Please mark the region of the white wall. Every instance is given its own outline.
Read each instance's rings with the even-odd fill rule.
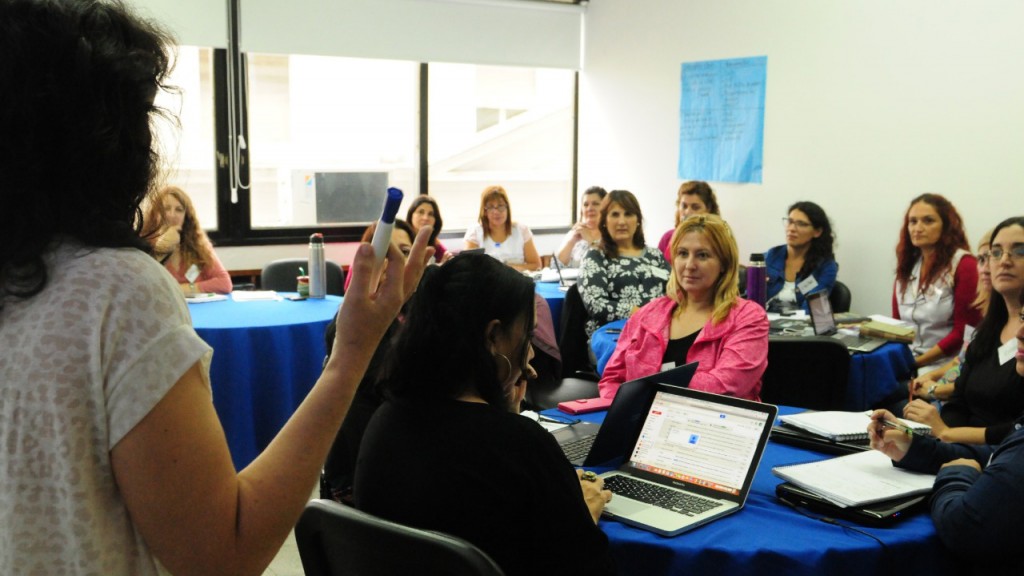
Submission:
[[[789,204],[800,199],[820,203],[831,216],[838,238],[839,279],[851,287],[856,312],[888,312],[899,228],[910,198],[925,191],[943,193],[957,206],[965,220],[972,246],[982,232],[1005,217],[1024,213],[1019,186],[1024,179],[1024,74],[1022,70],[1024,3],[1016,0],[678,0],[599,0],[588,5],[580,102],[579,184],[629,189],[637,195],[645,212],[647,239],[655,241],[671,226],[677,179],[680,67],[683,62],[763,55],[768,57],[763,183],[759,185],[714,184],[724,215],[736,233],[743,257],[784,242],[780,220]]]

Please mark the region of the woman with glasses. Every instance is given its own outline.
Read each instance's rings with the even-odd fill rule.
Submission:
[[[917,366],[934,368],[950,359],[962,346],[966,325],[978,325],[980,317],[979,311],[971,306],[976,294],[978,278],[976,259],[971,255],[960,215],[950,202],[941,195],[926,193],[913,199],[905,215],[897,248],[897,268],[892,301],[892,315],[915,326],[915,337],[912,346]]]
[[[971,574],[1024,574],[1024,547],[1020,546],[1020,527],[1024,509],[1024,418],[1018,412],[1008,435],[996,444],[976,445],[942,442],[932,437],[912,435],[886,426],[883,421],[894,419],[893,414],[884,410],[876,410],[868,429],[871,446],[888,456],[897,467],[936,475],[929,503],[932,521],[941,542],[955,554],[963,567],[969,564]],[[1014,368],[1019,378],[1018,387],[1024,380],[1024,319],[1018,318],[1022,326],[1006,345],[1012,352],[1007,364]],[[998,272],[993,268],[994,279]]]
[[[627,322],[598,385],[602,397],[614,397],[622,383],[659,372],[666,368],[696,361],[699,365],[689,388],[759,401],[762,376],[767,366],[768,332],[769,326],[765,310],[757,304],[739,297],[738,284],[738,251],[735,240],[726,223],[714,215],[689,216],[678,227],[670,245],[674,255],[671,274],[665,296],[654,299],[635,313]]]
[[[773,308],[787,309],[802,308],[809,313],[806,296],[818,292],[830,292],[834,285],[838,269],[833,250],[834,236],[830,221],[822,208],[814,202],[802,201],[790,205],[787,217],[782,218],[786,236],[786,244],[771,248],[765,255],[767,283],[767,296]]]
[[[998,444],[1012,429],[1012,423],[1024,410],[1024,381],[1014,369],[1015,335],[1021,327],[1021,300],[1024,295],[1024,217],[1015,217],[1003,221],[993,231],[987,264],[991,278],[991,291],[988,309],[967,350],[960,374],[955,381],[951,395],[940,411],[927,401],[914,400],[904,408],[904,417],[931,425],[933,434],[943,440],[954,442]]]
[[[933,402],[943,402],[948,400],[953,391],[954,383],[960,372],[960,367],[963,361],[968,345],[972,339],[976,326],[968,326],[965,330],[964,342],[957,356],[937,369],[923,374],[913,379],[910,384],[914,397]],[[992,234],[991,228],[982,235],[977,247],[978,284],[977,295],[972,305],[983,317],[986,313],[988,308],[990,294],[992,290],[991,273],[988,265],[990,241]]]
[[[658,296],[663,295],[670,271],[669,266],[659,251],[645,244],[642,215],[638,201],[632,193],[624,190],[616,190],[609,193],[602,202],[599,224],[602,239],[599,249],[590,250],[584,258],[578,279],[579,293],[588,315],[585,330],[589,338],[597,328],[612,321],[628,317],[637,309]]]
[[[512,221],[509,198],[504,188],[500,186],[488,186],[481,194],[479,225],[467,230],[464,240],[466,250],[484,248],[485,253],[519,271],[535,271],[541,269],[541,260],[535,247],[530,229],[526,225]]]
[[[561,244],[556,255],[562,265],[567,267],[578,268],[581,264],[584,257],[589,250],[598,246],[602,237],[598,227],[600,216],[600,205],[607,192],[603,187],[593,186],[584,191],[580,198],[580,218],[572,227],[566,235]]]
[[[658,250],[663,253],[666,260],[671,263],[673,259],[671,252],[670,241],[676,229],[682,220],[693,214],[709,214],[720,215],[717,199],[713,190],[705,181],[686,181],[678,187],[675,211],[675,226],[664,233],[658,244]]]
[[[434,270],[422,280],[385,361],[381,387],[385,400],[371,420],[364,435],[355,472],[354,501],[357,508],[392,521],[458,536],[481,548],[510,576],[539,574],[613,574],[607,538],[597,525],[606,502],[612,497],[600,479],[581,478],[563,454],[553,436],[534,421],[519,415],[534,352],[529,340],[535,327],[534,286],[530,279],[482,254],[461,254]]]

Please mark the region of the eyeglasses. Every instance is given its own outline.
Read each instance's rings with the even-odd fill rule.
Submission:
[[[1024,244],[1016,244],[1008,250],[1004,250],[998,246],[990,249],[989,255],[994,262],[1000,262],[1004,254],[1009,255],[1012,262],[1013,261],[1019,261],[1024,259]]]
[[[787,227],[791,225],[798,227],[796,228],[805,229],[811,227],[811,224],[808,222],[797,220],[792,219],[787,217],[782,217],[782,223]]]
[[[990,254],[987,252],[979,253],[976,258],[979,266],[985,266],[990,258]]]
[[[508,207],[507,205],[497,205],[495,206],[485,206],[485,211],[490,212],[501,212],[503,213],[507,211]]]

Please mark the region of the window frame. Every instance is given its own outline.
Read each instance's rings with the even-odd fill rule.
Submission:
[[[328,242],[359,242],[365,229],[364,225],[291,227],[285,228],[253,228],[251,220],[251,202],[249,189],[237,189],[237,203],[232,203],[228,164],[231,160],[229,152],[228,99],[233,97],[240,103],[238,114],[247,121],[240,122],[238,128],[243,137],[248,140],[248,125],[247,78],[248,54],[241,53],[236,86],[229,86],[227,70],[229,54],[227,49],[214,48],[213,60],[216,168],[218,227],[207,231],[210,238],[217,246],[249,246],[295,244],[305,243],[311,234],[320,232]],[[418,143],[419,194],[429,194],[428,149],[429,114],[425,113],[428,109],[429,63],[420,62],[419,67],[419,94],[417,99],[419,108]],[[579,72],[574,70],[571,189],[576,191],[578,183]],[[565,233],[576,221],[578,216],[578,195],[574,192],[571,199],[571,220],[567,225],[532,229],[535,234]],[[248,148],[240,151],[238,173],[242,182],[251,182],[249,168],[250,164]],[[442,237],[462,237],[464,230],[444,230]]]

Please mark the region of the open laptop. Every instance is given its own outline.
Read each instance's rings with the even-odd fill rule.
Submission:
[[[835,319],[828,296],[828,292],[822,291],[808,295],[807,300],[811,318],[811,324],[816,335],[829,336],[840,341],[852,352],[870,352],[888,342],[883,339],[841,334],[838,333]]]
[[[604,516],[665,536],[673,536],[738,511],[744,506],[777,413],[776,406],[672,386],[656,385],[641,431],[627,462],[617,470],[603,474],[605,487],[615,494],[604,510]]]
[[[552,432],[569,461],[576,466],[619,466],[633,447],[654,391],[654,384],[662,384],[680,387],[688,386],[697,368],[698,362],[694,362],[646,377],[627,382],[621,385],[610,407],[602,424],[581,421],[570,426]]]
[[[575,284],[578,277],[579,269],[564,269],[560,263],[557,253],[552,253],[552,264],[553,262],[557,274],[560,287],[563,291],[573,284]]]

